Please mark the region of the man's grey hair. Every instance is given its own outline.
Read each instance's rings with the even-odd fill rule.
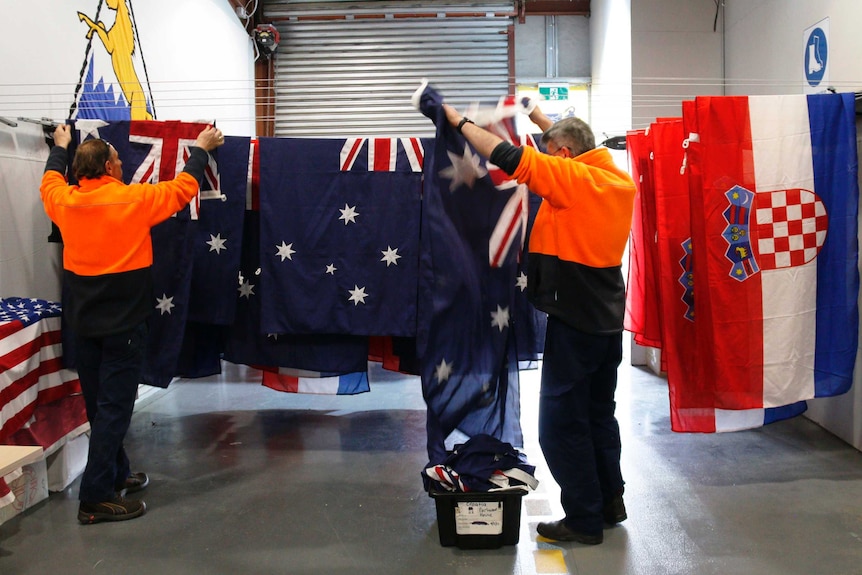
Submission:
[[[571,117],[559,121],[554,124],[543,133],[541,140],[544,145],[552,140],[560,147],[565,147],[569,149],[573,156],[577,156],[596,147],[594,135],[589,125],[579,118]]]

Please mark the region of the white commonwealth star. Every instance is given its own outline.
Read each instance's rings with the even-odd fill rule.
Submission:
[[[226,240],[221,238],[220,233],[214,236],[210,233],[210,241],[205,242],[210,246],[210,251],[214,251],[219,255],[221,250],[226,250],[225,244]]]
[[[491,313],[492,321],[491,323],[493,327],[497,327],[501,333],[505,327],[508,327],[509,321],[509,312],[508,307],[502,309],[498,304],[497,310]]]
[[[452,371],[453,364],[448,364],[445,359],[441,359],[441,363],[436,366],[435,370],[435,374],[438,381],[439,382],[447,381]]]
[[[249,300],[251,295],[255,295],[253,290],[255,286],[245,279],[237,290],[241,293],[239,297],[245,297]]]
[[[522,271],[516,279],[516,286],[522,293],[526,289],[527,285],[527,277]]]
[[[80,136],[80,141],[84,141],[88,135],[96,138],[100,138],[99,129],[101,127],[107,126],[108,122],[101,120],[88,120],[76,120],[75,127],[79,132]]]
[[[369,294],[365,294],[365,287],[359,288],[356,284],[353,290],[348,290],[351,295],[348,299],[349,301],[353,301],[355,306],[361,303],[365,304],[365,299]]]
[[[280,257],[282,262],[286,259],[292,260],[292,254],[297,253],[292,248],[292,243],[286,245],[283,240],[280,246],[276,246],[277,250],[276,255]]]
[[[346,203],[344,209],[339,209],[342,215],[337,219],[344,220],[345,227],[349,223],[356,223],[356,216],[360,215],[355,210],[355,206],[349,206]]]
[[[157,304],[156,308],[160,310],[160,315],[164,315],[166,313],[171,314],[171,310],[176,305],[172,303],[173,297],[168,297],[164,292],[162,298],[157,298]]]
[[[334,265],[335,264],[328,264],[326,267],[326,274],[334,275],[334,274],[337,269]]]
[[[449,189],[451,193],[462,184],[466,185],[472,189],[476,180],[486,175],[488,171],[480,165],[481,157],[473,154],[469,146],[465,145],[465,151],[463,156],[446,151],[453,165],[440,171],[440,175],[447,179],[451,179]]]
[[[387,251],[381,251],[383,256],[380,261],[385,261],[388,268],[391,263],[397,265],[397,259],[403,257],[397,254],[398,248],[392,249],[391,246],[387,246]]]

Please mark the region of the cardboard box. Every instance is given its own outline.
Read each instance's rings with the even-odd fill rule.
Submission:
[[[516,545],[519,540],[522,497],[528,492],[524,489],[487,492],[430,492],[431,497],[435,499],[440,545],[445,546],[456,546],[462,549],[492,549],[507,545]]]
[[[7,484],[16,498],[13,502],[0,508],[0,524],[1,524],[29,508],[48,498],[48,485],[46,463],[43,458],[34,463],[21,467],[21,475]]]

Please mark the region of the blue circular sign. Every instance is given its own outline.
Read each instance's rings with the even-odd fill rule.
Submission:
[[[819,85],[823,78],[826,69],[828,52],[826,35],[822,29],[817,26],[810,34],[806,42],[804,61],[805,76],[810,86],[815,86]]]

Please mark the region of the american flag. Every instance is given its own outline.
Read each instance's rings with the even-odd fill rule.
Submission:
[[[28,422],[38,406],[49,403],[80,391],[80,386],[76,372],[63,368],[62,361],[61,326],[61,308],[59,303],[40,299],[11,297],[0,300],[0,442],[4,441]]]
[[[0,444],[17,444],[11,439],[14,434],[34,421],[37,409],[80,392],[80,385],[76,372],[62,368],[61,308],[59,303],[40,299],[11,297],[0,300]],[[82,402],[77,411],[68,417],[68,424],[74,428],[86,422]],[[6,504],[14,497],[5,481],[0,477],[0,505]],[[54,443],[52,438],[43,448]]]

